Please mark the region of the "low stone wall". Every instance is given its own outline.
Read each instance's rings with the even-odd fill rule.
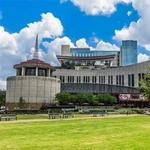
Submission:
[[[22,106],[18,103],[6,103],[6,105],[5,105],[7,110],[9,111],[13,111],[17,109],[23,109],[36,110],[40,110],[41,106],[42,108],[43,103],[27,103],[22,105]]]

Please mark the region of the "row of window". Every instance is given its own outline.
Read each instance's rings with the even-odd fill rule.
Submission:
[[[74,83],[75,81],[75,77],[73,76],[67,76],[67,83]],[[83,83],[90,83],[90,76],[83,76]],[[99,76],[99,83],[101,84],[105,84],[105,76]],[[81,83],[81,76],[76,76],[76,83]],[[92,76],[92,83],[97,83],[97,77],[96,76]],[[63,84],[65,81],[65,76],[60,76],[60,79]]]
[[[106,83],[105,76],[99,76],[97,79],[97,76],[92,76],[90,81],[90,76],[83,76],[82,79],[83,79],[83,83],[90,83],[91,79],[93,84],[94,83],[104,84]],[[124,75],[116,75],[115,77],[116,79],[116,83],[114,84],[118,85],[123,86],[125,85],[125,79]],[[128,86],[130,87],[134,87],[135,85],[135,75],[133,74],[128,74]],[[113,85],[114,83],[114,77],[113,75],[109,75],[108,78],[108,83],[109,85]],[[67,83],[74,83],[75,81],[75,77],[73,76],[67,76]],[[139,73],[138,76],[138,81],[142,80],[143,78],[144,80],[144,73]],[[76,83],[81,83],[81,76],[76,76]],[[60,76],[60,79],[63,84],[65,81],[65,76]]]
[[[36,68],[26,68],[25,71],[25,75],[28,76],[35,76],[36,74]],[[47,76],[47,70],[42,68],[38,68],[38,76]]]
[[[96,56],[100,56],[98,54],[90,53],[72,53],[72,56],[81,57],[87,57]]]

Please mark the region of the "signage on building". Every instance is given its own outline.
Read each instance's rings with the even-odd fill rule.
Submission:
[[[131,95],[129,94],[120,94],[119,96],[119,100],[130,100]]]
[[[145,101],[146,99],[142,94],[138,95],[140,94],[120,94],[119,96],[119,100],[122,101],[128,100],[135,101],[135,100],[138,101],[142,100]]]

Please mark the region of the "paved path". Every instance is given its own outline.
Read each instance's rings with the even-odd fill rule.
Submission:
[[[53,121],[68,120],[81,120],[92,119],[96,119],[111,118],[125,117],[129,117],[140,116],[142,115],[135,114],[133,115],[113,115],[101,116],[97,117],[87,116],[81,117],[83,116],[79,117],[70,118],[56,119],[28,119],[20,120],[6,121],[2,121],[1,120],[0,125],[2,124],[15,123],[21,123],[36,122],[46,122]]]

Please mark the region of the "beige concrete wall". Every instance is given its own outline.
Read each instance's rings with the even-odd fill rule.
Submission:
[[[150,66],[150,61],[146,61],[148,62],[145,62],[133,65],[126,66],[122,67],[112,68],[99,69],[95,70],[87,69],[76,70],[66,69],[57,69],[54,73],[53,71],[53,76],[56,76],[58,78],[61,76],[65,76],[65,83],[69,82],[67,80],[68,75],[69,76],[74,76],[75,80],[74,84],[75,82],[76,84],[76,80],[77,76],[81,76],[81,83],[83,83],[83,76],[90,76],[90,83],[92,83],[92,76],[96,76],[97,80],[97,82],[95,83],[99,84],[99,76],[105,76],[105,84],[108,84],[108,76],[111,75],[113,76],[113,85],[116,85],[116,76],[119,75],[124,75],[124,86],[128,86],[128,74],[134,74],[135,78],[135,87],[138,87],[139,83],[138,78],[138,74],[141,73],[147,73]]]
[[[7,80],[7,88],[6,99],[6,103],[19,103],[20,97],[22,97],[25,101],[25,103],[31,103],[35,104],[40,103],[49,103],[54,102],[55,98],[55,95],[60,92],[60,83],[59,79],[54,78],[50,77],[44,77],[26,76],[14,76],[12,77],[8,77]]]

